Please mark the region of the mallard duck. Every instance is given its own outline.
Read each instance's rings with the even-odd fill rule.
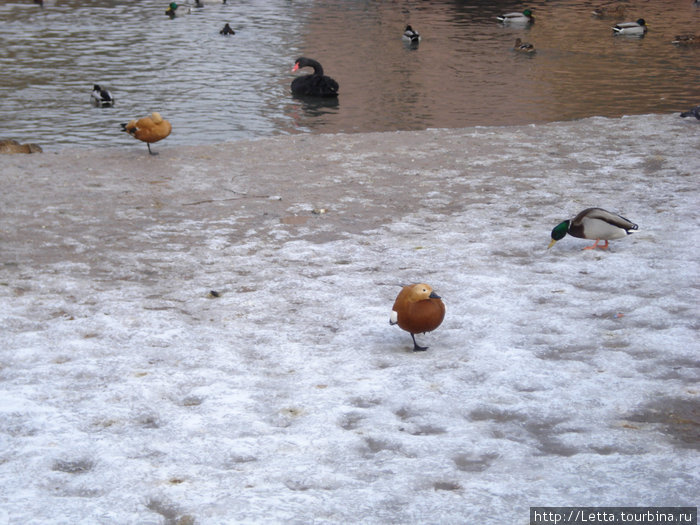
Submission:
[[[615,34],[636,35],[641,35],[645,34],[647,30],[647,26],[645,21],[642,17],[635,22],[627,22],[621,23],[616,25],[612,28]]]
[[[171,2],[165,12],[165,14],[171,18],[174,18],[176,15],[176,11],[178,8],[178,4],[175,2]]]
[[[414,344],[414,351],[425,351],[428,347],[419,346],[416,342],[415,333],[423,333],[435,330],[442,323],[445,313],[445,306],[440,297],[434,292],[432,287],[423,283],[404,286],[398,295],[394,303],[390,317],[390,325],[398,324],[400,328],[410,333]]]
[[[328,97],[337,97],[339,86],[337,82],[324,74],[323,68],[319,62],[310,58],[300,57],[295,62],[292,72],[295,72],[300,69],[306,67],[312,67],[314,71],[313,74],[304,75],[294,79],[291,84],[291,90],[294,95],[299,96]]]
[[[583,249],[607,249],[609,240],[622,238],[631,233],[631,230],[638,230],[638,225],[621,216],[600,208],[587,208],[573,218],[560,223],[551,232],[551,239],[548,249],[568,234],[574,237],[595,240],[594,244]],[[599,240],[605,240],[605,246],[598,246]]]
[[[99,84],[94,84],[93,89],[91,96],[92,100],[95,105],[105,107],[109,106],[113,106],[115,101],[112,95],[109,90],[102,88]]]
[[[535,51],[534,45],[522,41],[521,38],[517,38],[514,45],[513,49],[518,52],[525,53],[534,53]]]
[[[532,9],[526,9],[522,12],[514,12],[506,13],[497,17],[497,19],[505,24],[526,24],[534,22],[534,18],[532,15]]]
[[[407,25],[401,38],[408,43],[414,44],[418,44],[421,39],[419,33],[414,30],[411,25]]]
[[[627,10],[626,6],[618,5],[609,5],[607,6],[602,6],[597,8],[593,10],[593,15],[602,18],[621,18],[625,17]]]
[[[685,112],[683,112],[679,115],[684,118],[693,116],[697,119],[700,120],[700,106],[697,106]]]
[[[158,112],[154,112],[149,116],[145,117],[122,124],[122,130],[130,134],[137,139],[147,143],[148,150],[151,155],[156,155],[157,153],[151,151],[150,144],[157,142],[167,137],[171,132],[172,127],[169,121],[165,120]]]
[[[679,46],[691,46],[700,45],[700,38],[693,34],[684,34],[675,36],[674,40],[672,40],[672,43]]]
[[[220,30],[220,34],[223,35],[235,35],[235,31],[232,29],[228,23],[226,23],[224,27]]]

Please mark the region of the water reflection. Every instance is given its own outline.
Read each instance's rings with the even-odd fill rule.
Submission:
[[[590,116],[679,111],[700,103],[699,47],[679,47],[670,43],[677,34],[692,33],[700,26],[700,10],[687,0],[656,2],[633,0],[623,2],[631,20],[643,17],[651,26],[645,38],[614,37],[612,27],[619,19],[592,16],[597,3],[587,0],[514,2],[426,1],[385,2],[332,0],[323,2],[250,0],[195,8],[183,2],[172,20],[164,14],[168,1],[146,0],[136,3],[124,0],[46,0],[42,8],[29,1],[0,3],[0,136],[38,143],[49,149],[69,145],[133,145],[119,131],[119,124],[135,115],[159,111],[174,124],[168,145],[207,143],[283,133],[374,131],[533,123]],[[298,56],[315,57],[341,86],[336,105],[291,98],[291,65]],[[519,28],[497,22],[498,14],[532,7],[537,23]],[[105,85],[117,99],[115,108],[95,108],[89,104],[92,85]],[[419,46],[406,45],[401,35],[408,24],[422,35]],[[517,37],[533,44],[538,52],[530,56],[512,50]],[[218,32],[228,22],[236,34],[224,37]]]
[[[339,106],[339,98],[302,97],[294,96],[293,98],[301,103],[301,106],[304,112],[310,116],[315,117],[328,114],[336,114]]]

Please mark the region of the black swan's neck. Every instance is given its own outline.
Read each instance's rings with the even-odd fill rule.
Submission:
[[[323,76],[324,72],[322,65],[318,61],[311,59],[306,58],[299,61],[299,68],[308,67],[312,67],[314,71],[313,75]]]

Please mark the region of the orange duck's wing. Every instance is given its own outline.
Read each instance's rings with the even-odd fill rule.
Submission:
[[[444,318],[445,312],[444,303],[439,299],[429,299],[413,303],[410,307],[408,313],[405,317],[404,327],[399,318],[399,324],[403,329],[412,333],[422,333],[432,331],[439,327]]]

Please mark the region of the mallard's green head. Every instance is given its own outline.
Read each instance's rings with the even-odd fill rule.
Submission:
[[[566,220],[557,225],[552,231],[551,234],[552,241],[550,243],[548,247],[549,248],[554,245],[555,242],[564,238],[567,233],[570,224],[570,220]]]
[[[530,9],[526,9],[523,11],[523,15],[527,16],[525,17],[530,17],[532,15],[532,11]]]
[[[178,4],[174,2],[172,2],[169,4],[169,8],[172,10],[176,10],[178,8]]]

